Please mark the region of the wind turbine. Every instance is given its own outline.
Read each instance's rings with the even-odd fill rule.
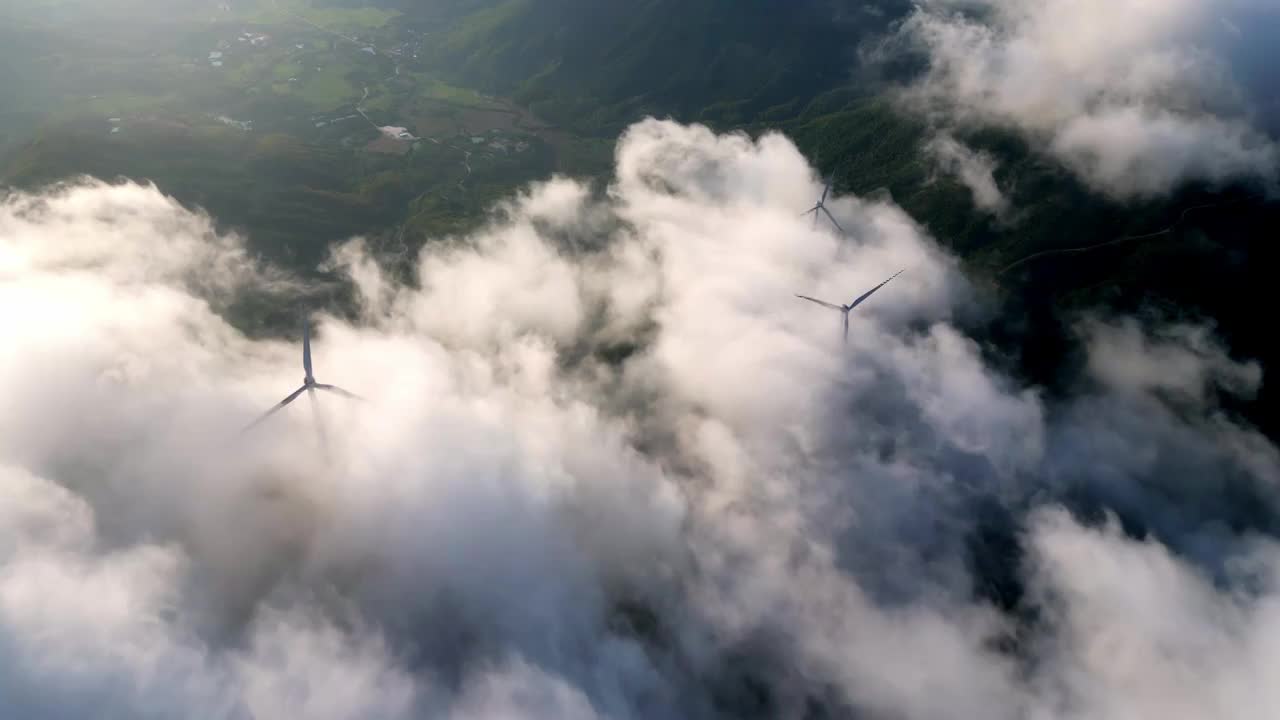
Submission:
[[[242,432],[246,432],[261,423],[293,401],[305,391],[308,395],[317,421],[317,426],[322,446],[325,444],[324,430],[320,422],[319,412],[315,395],[315,390],[324,390],[338,394],[350,399],[359,400],[363,399],[353,393],[334,385],[318,383],[314,378],[313,373],[310,344],[309,322],[304,321],[303,328],[303,366],[305,373],[303,385],[244,428]]]
[[[825,203],[828,198],[833,187],[833,177],[829,175],[824,178],[824,188],[821,196],[817,203],[811,208],[801,215],[813,215],[813,227],[816,228],[820,213],[824,214],[842,235],[846,234],[842,227],[831,213],[826,209]]]
[[[851,310],[866,300],[873,294],[881,288],[906,270],[901,270],[870,290],[855,299],[847,305],[838,305],[830,303],[807,296],[797,294],[796,297],[810,301],[831,309],[841,312],[843,316],[843,338],[847,344],[847,340],[849,325],[849,314]]]

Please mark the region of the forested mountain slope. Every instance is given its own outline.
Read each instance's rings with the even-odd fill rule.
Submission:
[[[431,50],[433,59],[468,83],[517,98],[545,117],[581,131],[612,135],[639,114],[675,114],[683,118],[718,123],[746,123],[765,117],[782,118],[797,115],[809,101],[832,88],[848,85],[856,68],[859,41],[877,35],[907,6],[898,0],[862,3],[852,10],[826,0],[799,0],[785,3],[766,0],[642,0],[638,2],[575,0],[505,0],[496,3],[465,0],[442,4],[394,0],[412,17],[419,17],[428,28],[444,16],[448,26]]]

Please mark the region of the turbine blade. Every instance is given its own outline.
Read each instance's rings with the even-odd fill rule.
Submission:
[[[854,300],[849,306],[850,309],[854,308],[870,297],[874,293],[902,273],[905,270],[900,270],[892,276]]]
[[[246,432],[264,421],[269,417],[296,399],[303,391],[308,388],[304,385],[289,395],[262,415],[242,429],[241,432]]]
[[[817,205],[812,207],[801,213],[799,217],[802,218],[811,214],[816,214],[820,210],[821,206]]]
[[[843,308],[839,306],[807,296],[797,294],[796,297],[810,301],[831,309],[843,312]]]
[[[832,188],[832,181],[829,176],[825,181],[824,189],[822,194],[821,199],[818,204],[819,207],[823,206]]]
[[[362,397],[334,385],[318,383],[314,385],[315,388],[330,391],[343,396],[349,399],[361,401],[365,401],[365,398]]]
[[[835,218],[825,207],[820,208],[822,211],[840,232],[843,236],[845,232],[843,228]],[[816,213],[815,218],[816,220]]]
[[[303,323],[303,362],[305,373],[305,377],[310,378],[313,376],[312,364],[310,346],[309,319]]]
[[[845,310],[847,311],[843,311],[843,340],[846,345],[848,341],[849,321],[849,311]]]

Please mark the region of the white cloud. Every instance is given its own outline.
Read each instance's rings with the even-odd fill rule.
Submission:
[[[254,623],[250,648],[235,658],[232,673],[240,685],[238,692],[250,718],[276,718],[296,716],[339,720],[345,718],[372,717],[393,719],[417,717],[419,687],[415,679],[398,664],[376,632],[346,633],[324,618],[316,618],[304,609],[287,611],[265,611]]]
[[[961,143],[948,133],[939,133],[925,146],[925,150],[934,160],[942,171],[954,175],[972,194],[974,203],[977,208],[999,217],[1004,215],[1009,210],[1009,203],[993,178],[997,163],[989,154],[975,151]]]
[[[1095,319],[1082,323],[1080,330],[1087,340],[1089,370],[1093,376],[1115,391],[1125,392],[1163,390],[1173,392],[1202,404],[1208,392],[1220,387],[1236,395],[1252,396],[1261,385],[1262,371],[1257,363],[1232,361],[1205,326],[1181,325],[1166,325],[1154,337],[1133,319],[1129,318],[1118,322],[1102,322]]]
[[[548,676],[537,668],[521,662],[517,662],[479,677],[465,689],[455,709],[455,717],[461,720],[485,720],[491,718],[521,717],[562,718],[566,720],[595,720],[599,717],[588,699],[576,688],[560,679]]]
[[[335,253],[362,297],[358,320],[319,316],[313,351],[317,377],[367,396],[361,404],[322,394],[313,414],[303,399],[243,438],[238,428],[299,382],[297,342],[248,340],[212,310],[230,294],[281,281],[246,260],[238,244],[150,188],[88,184],[13,198],[0,209],[0,324],[9,353],[0,354],[0,691],[27,717],[79,715],[245,717],[718,717],[744,714],[762,686],[776,715],[798,715],[810,703],[913,719],[971,716],[1069,718],[1063,694],[1081,694],[1073,669],[1088,661],[1081,628],[1098,611],[1086,596],[1047,628],[1026,628],[975,596],[969,545],[982,499],[1017,500],[1084,487],[1115,506],[1127,495],[1167,546],[1207,565],[1247,543],[1213,520],[1237,511],[1223,491],[1275,480],[1280,463],[1266,438],[1214,415],[1209,383],[1254,388],[1257,373],[1225,360],[1209,336],[1187,329],[1137,335],[1112,322],[1093,349],[1095,380],[1082,394],[1053,402],[994,368],[951,318],[969,296],[955,265],[899,207],[847,197],[829,202],[852,239],[815,229],[797,215],[818,188],[810,167],[783,137],[718,136],[706,129],[650,120],[631,129],[618,144],[618,174],[604,198],[562,178],[511,199],[474,235],[423,249],[412,285],[393,282],[355,241]],[[791,297],[796,291],[844,302],[905,266],[909,270],[855,311],[846,348],[836,314]],[[1041,558],[1032,573],[1007,572],[1046,592],[1082,582],[1070,568]],[[999,647],[1018,633],[1059,643],[1044,670]],[[1127,707],[1122,688],[1091,682],[1091,708]],[[1179,388],[1201,416],[1173,413],[1158,395]],[[216,284],[192,279],[202,267],[230,268]],[[1153,382],[1131,368],[1170,365],[1166,379]],[[329,447],[318,449],[314,423],[323,420]],[[1030,538],[1063,538],[1035,523]]]
[[[1250,550],[1260,575],[1249,583],[1263,589],[1260,595],[1233,592],[1216,587],[1213,581],[1154,542],[1139,542],[1123,538],[1114,524],[1099,530],[1084,530],[1059,511],[1038,516],[1032,530],[1036,579],[1049,613],[1045,620],[1058,630],[1043,647],[1046,679],[1053,684],[1043,689],[1059,718],[1163,717],[1180,720],[1211,717],[1241,719],[1280,712],[1280,695],[1268,677],[1280,651],[1280,607],[1276,594],[1276,547],[1263,545]]]
[[[1069,0],[1029,3],[1018,0],[935,0],[926,3],[906,21],[902,33],[926,51],[930,67],[910,97],[962,123],[999,125],[1021,131],[1099,190],[1121,198],[1161,195],[1190,180],[1218,184],[1235,179],[1274,181],[1280,158],[1276,145],[1251,123],[1252,105],[1233,75],[1228,50],[1219,36],[1221,21],[1246,8],[1234,0],[1170,0],[1166,2]]]

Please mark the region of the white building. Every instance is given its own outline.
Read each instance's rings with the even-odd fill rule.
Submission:
[[[380,132],[387,137],[399,140],[416,140],[417,138],[404,127],[392,126],[379,127]]]

